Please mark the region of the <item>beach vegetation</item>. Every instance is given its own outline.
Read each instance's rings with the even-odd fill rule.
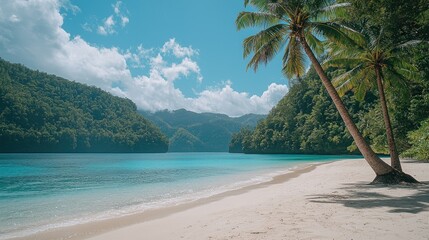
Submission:
[[[301,78],[305,73],[305,63],[308,58],[317,74],[360,152],[376,174],[375,182],[393,183],[404,182],[417,182],[413,177],[396,170],[381,160],[366,141],[357,127],[339,95],[315,54],[324,54],[324,42],[335,42],[342,45],[348,45],[359,40],[361,35],[337,21],[345,12],[344,8],[350,5],[346,3],[337,3],[333,1],[319,1],[315,0],[301,1],[284,1],[272,0],[268,1],[258,0],[245,0],[245,5],[251,5],[258,11],[254,12],[242,12],[237,16],[236,24],[238,29],[253,27],[260,27],[264,30],[243,40],[244,57],[253,54],[247,68],[251,67],[256,71],[260,64],[266,64],[276,55],[283,51],[283,64],[282,71],[289,78],[294,77]],[[263,145],[265,139],[261,140]]]
[[[429,119],[428,119],[421,123],[423,124],[416,130],[410,132],[408,135],[409,140],[412,146],[412,147],[407,150],[403,155],[409,157],[414,158],[420,160],[424,160],[429,161]]]

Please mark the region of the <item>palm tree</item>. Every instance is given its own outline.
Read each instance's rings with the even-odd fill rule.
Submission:
[[[243,43],[245,57],[254,52],[247,68],[252,67],[256,70],[261,63],[267,64],[273,57],[285,47],[283,58],[283,73],[287,76],[302,76],[305,72],[305,61],[304,52],[309,58],[351,135],[360,151],[377,176],[373,182],[386,182],[395,183],[404,181],[411,182],[417,181],[410,176],[397,171],[380,159],[366,142],[353,121],[335,88],[327,76],[313,52],[319,53],[323,52],[322,41],[318,38],[323,37],[332,41],[347,43],[353,42],[347,33],[352,31],[335,22],[335,13],[348,4],[337,4],[331,0],[244,0],[245,6],[250,5],[256,8],[258,12],[241,12],[236,19],[237,29],[252,27],[263,27],[262,31],[245,39]]]
[[[385,86],[395,90],[403,90],[407,89],[406,76],[415,71],[414,67],[398,55],[400,49],[407,45],[414,43],[418,43],[420,41],[414,41],[392,47],[388,44],[382,43],[382,30],[376,35],[364,29],[362,30],[363,37],[362,41],[357,41],[356,44],[347,46],[337,46],[335,43],[331,44],[331,57],[326,61],[326,65],[329,66],[351,69],[333,79],[334,85],[341,96],[351,90],[353,90],[358,100],[363,100],[367,91],[371,90],[376,84],[379,95],[391,160],[391,166],[397,170],[402,171],[401,164],[398,155],[389,115],[385,93]]]

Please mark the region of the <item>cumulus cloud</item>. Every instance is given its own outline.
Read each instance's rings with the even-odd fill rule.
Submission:
[[[155,60],[154,59],[157,64],[153,66],[161,72],[164,77],[165,77],[167,81],[173,81],[180,77],[178,76],[183,76],[187,77],[192,72],[197,74],[198,75],[197,80],[201,82],[203,78],[200,72],[200,68],[196,62],[187,57],[183,58],[180,63],[173,63],[169,66],[166,66],[166,64],[162,58],[160,54],[159,53]]]
[[[131,74],[127,66],[125,57],[115,48],[101,48],[93,46],[89,44],[79,36],[73,37],[62,28],[63,18],[59,11],[62,6],[61,1],[53,0],[30,0],[28,1],[19,0],[15,1],[6,1],[2,3],[1,9],[2,13],[9,13],[16,16],[21,21],[17,22],[11,22],[5,14],[0,14],[0,53],[2,57],[14,62],[20,62],[30,67],[59,75],[66,78],[101,87],[104,89],[109,90],[111,83],[120,79],[131,79]]]
[[[217,112],[235,116],[251,113],[267,113],[288,90],[285,85],[271,84],[261,96],[252,95],[234,90],[231,81],[227,81],[219,88],[207,90],[197,93],[196,97],[187,97],[174,84],[179,79],[200,82],[204,80],[199,66],[193,57],[199,52],[190,46],[182,46],[174,39],[170,39],[160,48],[146,49],[141,45],[136,48],[131,48],[125,51],[114,47],[108,48],[91,45],[79,36],[72,37],[62,28],[63,20],[60,10],[63,6],[64,0],[18,0],[14,1],[5,1],[0,7],[0,55],[7,60],[22,63],[27,66],[61,76],[76,81],[99,87],[115,95],[128,98],[134,101],[140,109],[154,111],[167,109],[172,110],[183,108],[198,112]],[[147,73],[134,77],[129,69],[133,67],[140,68],[144,67]],[[114,13],[119,15],[121,3],[114,5]],[[171,59],[166,56],[172,54],[175,58]]]
[[[178,44],[174,38],[166,42],[161,49],[161,52],[165,54],[168,53],[172,53],[175,57],[180,58],[186,57],[190,57],[198,54],[198,51],[194,49],[191,47],[183,47],[179,44]]]
[[[287,93],[288,89],[286,85],[272,83],[268,88],[261,96],[255,95],[251,95],[245,92],[239,92],[233,89],[232,85],[232,81],[225,81],[221,87],[215,89],[205,90],[199,93],[193,98],[185,97],[181,91],[175,87],[174,81],[183,76],[196,75],[198,80],[200,76],[199,68],[196,62],[187,57],[183,58],[179,64],[174,63],[168,64],[164,59],[160,52],[157,55],[149,59],[150,63],[150,69],[149,74],[136,77],[131,81],[126,83],[127,90],[121,93],[124,96],[133,100],[139,108],[151,111],[155,111],[167,109],[173,110],[183,108],[197,112],[212,112],[223,113],[232,116],[240,116],[249,113],[256,113],[265,114]]]
[[[146,65],[142,62],[148,61],[153,54],[154,53],[154,49],[153,48],[149,48],[149,49],[144,48],[142,44],[140,44],[136,49],[130,48],[125,51],[124,56],[128,62],[128,66],[132,68],[138,68],[142,69],[146,67]]]
[[[220,112],[232,116],[240,116],[249,113],[260,113],[264,114],[269,112],[274,105],[286,94],[288,90],[287,86],[274,83],[272,83],[264,93],[260,96],[255,95],[249,96],[249,94],[244,92],[237,92],[232,88],[231,83],[227,82],[225,86],[218,90],[206,90],[200,93],[198,98],[194,102],[193,110],[199,112]]]
[[[196,98],[186,98],[179,89],[175,88],[173,83],[166,80],[157,70],[152,70],[148,76],[142,76],[135,78],[135,82],[131,84],[130,89],[123,93],[125,97],[133,99],[140,108],[150,111],[157,111],[166,109],[173,110],[183,108],[196,112],[210,112],[223,113],[232,116],[239,116],[250,113],[255,113],[264,114],[268,113],[287,92],[288,88],[284,85],[273,83],[267,89],[261,96],[255,95],[250,95],[245,92],[239,92],[233,89],[232,85],[228,83],[219,89],[205,90],[198,94]]]

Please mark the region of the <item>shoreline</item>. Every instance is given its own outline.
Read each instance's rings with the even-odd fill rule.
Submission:
[[[206,197],[204,197],[193,200],[181,202],[170,206],[164,206],[146,210],[137,213],[133,213],[122,216],[88,222],[67,226],[49,229],[23,236],[8,238],[6,240],[24,240],[31,239],[35,240],[56,239],[61,239],[66,238],[71,240],[80,239],[85,239],[100,235],[104,233],[116,230],[127,226],[163,218],[176,213],[217,201],[218,201],[227,197],[239,195],[253,190],[263,188],[271,185],[283,183],[284,182],[297,177],[302,174],[314,170],[316,166],[331,163],[332,161],[327,162],[303,163],[291,168],[284,169],[277,175],[272,176],[271,180],[266,181],[240,187],[236,189],[229,190]]]
[[[389,239],[428,239],[429,217],[429,164],[420,162],[402,161],[404,170],[426,184],[416,185],[382,186],[369,185],[375,175],[364,160],[341,160],[339,161],[311,164],[274,177],[269,181],[248,186],[179,205],[150,210],[144,212],[117,218],[56,229],[16,239],[79,239],[102,240],[127,239],[185,239],[236,239],[240,240],[255,239],[378,239],[382,236]]]

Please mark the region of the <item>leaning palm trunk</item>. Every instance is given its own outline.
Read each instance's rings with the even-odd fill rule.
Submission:
[[[332,100],[352,137],[354,140],[358,148],[370,166],[376,174],[376,177],[372,183],[376,183],[380,182],[383,183],[412,182],[417,182],[414,178],[401,172],[397,171],[382,160],[380,159],[366,142],[354,123],[346,108],[332,83],[328,78],[320,64],[306,41],[305,37],[301,37],[300,42],[313,65],[321,80]]]
[[[375,68],[377,79],[377,83],[380,100],[386,131],[389,149],[391,160],[391,166],[395,169],[402,172],[402,169],[400,161],[396,149],[395,142],[392,130],[390,119],[386,102],[384,90],[383,85],[383,78],[379,68]]]

